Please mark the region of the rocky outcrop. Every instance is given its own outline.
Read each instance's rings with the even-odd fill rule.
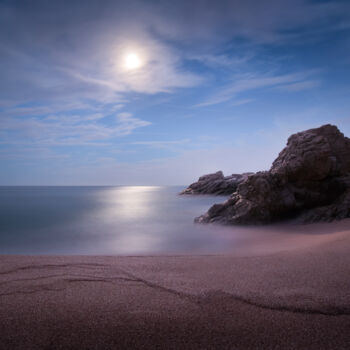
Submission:
[[[297,133],[289,137],[287,145],[280,153],[269,171],[259,172],[250,176],[238,186],[237,190],[226,202],[212,206],[207,213],[196,219],[197,222],[218,222],[226,224],[262,224],[289,218],[296,218],[302,222],[330,221],[350,217],[350,139],[346,137],[334,125],[325,125],[318,128],[312,129]]]
[[[211,174],[204,175],[199,178],[197,182],[193,183],[179,194],[203,194],[226,195],[230,195],[236,191],[239,184],[246,180],[249,175],[254,173],[233,174],[225,177],[221,171]]]

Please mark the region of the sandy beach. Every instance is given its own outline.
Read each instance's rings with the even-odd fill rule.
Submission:
[[[299,230],[317,231],[322,226],[322,235],[311,232],[307,240],[304,235],[295,235],[292,244],[267,251],[244,252],[221,255],[138,256],[130,257],[100,256],[0,256],[0,349],[224,349],[350,349],[350,221],[343,222],[318,226],[299,226]]]

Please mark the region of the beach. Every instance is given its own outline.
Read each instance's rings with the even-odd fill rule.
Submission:
[[[309,239],[295,235],[294,244],[277,247],[268,251],[265,246],[260,250],[209,255],[99,256],[33,256],[1,255],[0,263],[0,349],[241,349],[350,349],[350,239],[349,220],[337,223],[312,226],[299,226],[301,231],[310,230]],[[322,234],[314,234],[321,227]]]

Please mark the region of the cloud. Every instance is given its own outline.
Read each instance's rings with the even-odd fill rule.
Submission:
[[[31,101],[55,101],[60,100],[64,103],[88,100],[94,100],[103,103],[117,102],[124,103],[128,101],[128,94],[132,92],[145,94],[168,93],[180,88],[197,86],[205,81],[205,77],[184,67],[183,59],[191,58],[210,66],[235,67],[248,61],[254,55],[254,51],[233,57],[225,53],[213,53],[213,49],[230,40],[245,38],[254,42],[272,42],[296,34],[301,27],[305,36],[305,28],[329,28],[337,18],[342,23],[348,22],[349,5],[343,2],[333,2],[311,3],[305,0],[270,0],[262,1],[224,0],[217,2],[205,0],[179,1],[173,3],[162,1],[156,3],[136,0],[124,1],[106,0],[102,7],[97,0],[78,1],[71,3],[39,0],[34,3],[22,2],[7,2],[0,4],[0,61],[3,73],[0,88],[2,99],[20,103]],[[131,72],[121,69],[121,61],[128,51],[137,51],[145,62],[143,69]]]
[[[334,111],[325,112],[322,107],[306,110],[301,110],[297,113],[288,112],[285,118],[277,117],[273,123],[265,127],[248,131],[230,143],[214,140],[198,149],[183,148],[181,152],[166,158],[132,162],[122,162],[111,156],[91,157],[85,154],[77,159],[59,159],[60,156],[39,146],[37,150],[34,146],[28,147],[28,151],[19,152],[14,149],[8,152],[12,159],[27,158],[25,159],[37,158],[54,159],[50,166],[44,168],[45,177],[24,175],[23,171],[16,171],[9,180],[4,174],[0,174],[0,183],[43,185],[156,185],[181,185],[185,186],[194,181],[203,174],[223,170],[224,174],[239,173],[246,171],[256,171],[268,169],[280,151],[286,144],[288,137],[292,133],[313,127],[318,127],[323,123],[336,121],[330,117]],[[186,145],[186,139],[181,140],[159,141],[159,147],[163,141],[165,147],[172,142],[178,147],[182,141]],[[345,132],[344,127],[349,125],[348,119],[338,120],[341,131]],[[140,146],[156,146],[157,141],[139,141]],[[120,119],[129,119],[131,115],[121,115]],[[1,152],[0,158],[6,159],[6,152]],[[113,150],[117,152],[114,145]]]
[[[328,2],[314,3],[304,0],[270,0],[262,1],[224,0],[216,2],[206,0],[178,1],[173,4],[167,1],[151,2],[132,0],[127,2],[106,0],[102,7],[97,0],[78,1],[71,3],[39,0],[34,3],[6,2],[0,5],[0,21],[1,63],[4,74],[0,88],[4,96],[26,99],[33,97],[57,98],[71,95],[102,100],[111,100],[121,93],[132,91],[147,93],[169,92],[174,89],[194,86],[201,83],[203,78],[183,68],[181,60],[184,54],[176,48],[182,43],[191,43],[190,47],[186,47],[186,55],[201,60],[207,64],[231,65],[249,59],[249,54],[231,58],[227,54],[197,53],[205,47],[217,47],[228,40],[245,38],[254,42],[274,42],[297,35],[300,28],[305,37],[308,29],[332,27],[333,22],[347,23],[349,19],[349,5],[344,2]],[[118,69],[118,63],[127,50],[137,50],[147,62],[144,70],[131,74]]]
[[[60,160],[69,158],[69,156],[65,154],[61,154],[44,147],[27,147],[19,149],[15,147],[9,147],[5,149],[0,149],[0,160],[20,160],[24,161],[29,160],[31,161],[36,160]]]
[[[236,68],[236,69],[240,66],[248,62],[254,57],[254,53],[248,53],[241,55],[237,56],[225,54],[209,54],[205,54],[189,56],[188,59],[197,61],[202,63],[210,67],[217,68],[215,67]]]
[[[274,123],[265,128],[247,132],[232,144],[215,144],[199,149],[186,149],[172,157],[135,162],[119,162],[114,159],[107,159],[98,163],[98,166],[91,164],[76,164],[76,166],[58,170],[62,183],[91,185],[96,184],[125,185],[181,185],[186,186],[194,181],[201,175],[222,170],[225,175],[250,171],[268,170],[274,160],[285,145],[289,136],[293,133],[306,129],[320,126],[322,121],[314,119],[323,111],[317,107],[311,110],[305,110],[295,114],[289,113],[286,119],[276,119]],[[329,122],[330,118],[326,114],[323,119]]]
[[[126,112],[118,114],[117,119],[118,123],[114,131],[115,134],[119,136],[123,136],[131,134],[135,129],[151,125],[151,122],[139,119],[140,118],[135,118],[131,113],[127,113]]]
[[[145,6],[141,3],[133,16],[131,8],[122,2],[107,2],[101,9],[95,1],[78,2],[70,5],[55,1],[50,3],[39,1],[28,7],[26,2],[19,6],[6,4],[0,4],[1,19],[0,23],[0,61],[3,73],[0,89],[3,99],[13,100],[13,103],[22,103],[30,101],[74,101],[88,99],[106,103],[125,100],[125,95],[131,92],[150,94],[173,91],[175,89],[195,86],[202,81],[201,77],[184,69],[181,62],[181,55],[175,48],[156,38],[147,27],[147,16],[143,19],[139,18]],[[135,51],[139,54],[144,63],[142,69],[131,71],[124,70],[122,62],[127,54]],[[12,33],[11,41],[6,33],[9,29]],[[75,10],[75,17],[69,14]],[[96,17],[96,7],[99,11]]]
[[[254,101],[254,99],[239,99],[241,100],[236,100],[231,103],[231,106],[238,106],[250,103]]]
[[[107,159],[96,164],[82,164],[78,162],[73,165],[55,170],[59,173],[60,184],[87,185],[95,184],[126,185],[188,185],[204,174],[223,170],[225,174],[238,173],[246,171],[257,171],[269,168],[273,160],[277,155],[276,149],[268,144],[252,144],[249,142],[242,147],[239,145],[235,146],[229,145],[215,146],[194,150],[186,150],[172,157],[134,162],[119,162],[114,159]],[[227,161],[232,158],[232,162]]]
[[[320,85],[320,81],[316,80],[305,80],[307,81],[298,82],[290,84],[289,84],[279,87],[280,89],[290,91],[301,91],[318,87]]]
[[[313,87],[308,80],[309,76],[316,73],[316,70],[288,74],[276,75],[275,76],[269,75],[261,76],[254,74],[245,78],[240,78],[223,88],[219,89],[219,91],[210,96],[204,101],[194,106],[196,107],[203,107],[217,104],[229,101],[239,94],[247,91],[270,87],[289,87],[289,90],[297,90],[299,88]]]
[[[31,144],[51,146],[74,146],[93,145],[97,146],[104,142],[109,141],[115,138],[122,137],[129,135],[135,130],[152,124],[151,122],[135,117],[130,113],[119,113],[112,122],[108,123],[103,121],[104,115],[99,113],[94,114],[76,115],[63,115],[65,114],[50,115],[46,117],[27,117],[24,119],[20,117],[6,117],[2,118],[0,126],[0,135],[2,144],[16,144],[20,145]]]
[[[178,146],[184,146],[189,144],[191,140],[189,139],[183,139],[179,140],[165,140],[139,141],[133,142],[129,144],[135,145],[146,146],[146,147],[163,149],[178,150]]]
[[[194,38],[200,43],[221,43],[230,38],[247,39],[257,43],[277,43],[300,40],[302,31],[304,38],[309,32],[312,36],[315,31],[321,29],[325,31],[336,23],[349,18],[349,4],[345,1],[330,1],[314,2],[306,0],[266,0],[262,1],[250,0],[223,0],[219,1],[203,0],[195,0],[189,1],[182,0],[171,3],[162,1],[159,6],[154,9],[153,26],[166,37],[179,38],[192,43]]]

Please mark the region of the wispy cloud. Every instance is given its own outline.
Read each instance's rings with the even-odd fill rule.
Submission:
[[[24,119],[20,117],[8,117],[2,118],[0,126],[0,135],[2,144],[13,144],[14,142],[18,144],[37,144],[50,146],[93,145],[98,145],[101,143],[112,139],[129,135],[135,130],[150,125],[151,123],[142,119],[135,117],[130,113],[120,113],[112,120],[108,124],[101,122],[103,115],[98,113],[90,115],[52,115],[45,117],[28,117]]]
[[[307,81],[298,82],[285,85],[281,86],[280,89],[290,91],[301,91],[318,87],[321,83],[319,80],[305,80]]]
[[[244,64],[245,64],[254,57],[254,53],[246,53],[241,55],[215,54],[206,54],[189,56],[189,59],[197,61],[202,63],[210,67],[214,67],[235,68],[239,67]]]
[[[44,147],[28,147],[23,148],[9,147],[5,149],[0,149],[0,159],[3,160],[31,160],[29,161],[46,159],[49,160],[57,160],[68,159],[69,155],[65,154],[61,154]]]
[[[229,101],[234,98],[239,94],[247,91],[278,86],[281,87],[289,87],[292,91],[294,84],[295,90],[299,88],[313,87],[309,80],[310,75],[315,74],[315,70],[288,74],[276,75],[275,76],[269,75],[261,76],[254,74],[245,78],[240,78],[222,88],[217,92],[210,96],[204,101],[194,106],[197,107],[201,107],[213,105]]]
[[[254,99],[250,99],[252,98],[248,99],[242,99],[236,100],[231,103],[231,106],[239,106],[244,105],[250,103],[254,101]]]
[[[311,30],[334,27],[333,21],[345,24],[349,22],[349,5],[343,2],[323,3],[311,3],[305,0],[270,0],[262,2],[254,1],[226,0],[215,2],[195,0],[191,1],[177,1],[176,5],[165,2],[153,3],[136,0],[125,2],[107,0],[104,7],[99,6],[98,1],[77,2],[68,6],[55,1],[55,6],[40,0],[34,4],[11,7],[7,2],[0,5],[1,20],[0,31],[3,76],[0,85],[2,96],[22,101],[35,98],[44,99],[92,98],[103,102],[115,100],[125,93],[132,92],[151,94],[162,92],[170,92],[178,88],[193,87],[203,82],[203,76],[184,68],[182,61],[183,56],[189,56],[208,65],[234,66],[249,61],[254,53],[231,56],[226,53],[199,52],[198,47],[204,43],[212,47],[233,38],[245,38],[255,42],[273,42],[298,34],[298,29]],[[145,62],[145,69],[131,73],[120,70],[120,61],[129,50],[137,50]],[[171,39],[179,43],[190,41],[192,45],[185,54],[174,45],[169,45]],[[195,19],[188,14],[196,13]],[[6,33],[11,30],[11,39]],[[69,16],[74,12],[76,16]]]
[[[179,140],[164,140],[140,141],[130,143],[130,144],[137,145],[145,146],[155,148],[173,148],[173,146],[180,146],[188,144],[191,140],[189,139],[183,139]]]
[[[131,134],[135,129],[141,128],[146,126],[151,125],[151,122],[143,120],[140,119],[135,117],[130,113],[125,112],[123,113],[118,114],[117,119],[117,124],[113,133],[119,136],[123,136]]]
[[[191,41],[195,38],[198,42],[209,41],[215,45],[226,41],[227,37],[251,40],[256,43],[269,43],[300,42],[301,38],[305,39],[308,35],[313,36],[316,30],[321,30],[325,33],[334,27],[334,23],[345,22],[349,19],[350,5],[345,1],[326,1],[316,2],[305,0],[267,0],[263,1],[247,0],[222,0],[218,2],[197,0],[187,1],[181,0],[173,4],[154,9],[156,14],[152,17],[153,25],[158,31],[171,38],[180,38],[186,41]],[[170,12],[172,16],[166,16]],[[194,12],[196,16],[191,15]]]

